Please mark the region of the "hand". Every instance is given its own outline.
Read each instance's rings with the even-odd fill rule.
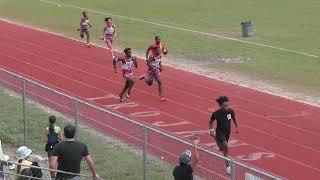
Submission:
[[[168,51],[167,50],[163,50],[163,54],[166,55],[168,54]]]
[[[211,136],[215,136],[216,134],[215,130],[213,129],[209,129],[209,135]]]
[[[100,39],[105,41],[105,38],[104,37],[100,37]]]

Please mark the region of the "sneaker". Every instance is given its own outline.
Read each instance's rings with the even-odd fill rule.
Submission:
[[[143,80],[145,78],[145,74],[144,74],[140,76],[139,79],[139,80]]]
[[[162,101],[166,101],[166,98],[162,97],[161,100]]]
[[[123,97],[120,96],[120,102],[123,102],[124,101]]]
[[[126,96],[128,98],[130,98],[130,94],[127,93]]]
[[[231,175],[231,169],[229,165],[227,168],[227,174],[230,175]]]
[[[86,43],[86,45],[89,49],[90,47],[90,43]]]

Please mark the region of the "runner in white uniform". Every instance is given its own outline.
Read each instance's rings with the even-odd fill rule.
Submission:
[[[164,70],[163,69],[161,63],[161,49],[158,47],[157,49],[156,47],[155,54],[150,56],[147,62],[148,70],[148,75],[146,76],[145,74],[141,76],[140,75],[140,80],[144,80],[147,84],[147,85],[151,86],[152,85],[154,80],[156,81],[158,85],[158,90],[161,101],[167,100],[163,96],[162,82],[160,76],[160,72]]]
[[[115,26],[112,21],[112,18],[110,17],[106,18],[105,17],[105,22],[106,24],[103,30],[103,37],[100,39],[103,39],[105,42],[107,46],[110,50],[112,55],[112,59],[115,59],[114,53],[113,52],[112,45],[114,41],[114,40],[116,37],[116,30]]]
[[[127,92],[127,97],[128,99],[131,95],[131,90],[135,82],[134,80],[133,71],[133,65],[137,68],[138,68],[138,64],[136,58],[137,57],[132,57],[132,52],[131,48],[127,48],[124,50],[125,56],[122,58],[115,58],[114,61],[114,69],[116,73],[117,71],[116,66],[116,62],[122,62],[122,71],[123,77],[125,81],[125,85],[119,96],[120,97],[120,101],[123,102],[124,99],[123,98],[124,93]]]

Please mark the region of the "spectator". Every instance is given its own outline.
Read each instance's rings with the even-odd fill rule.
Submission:
[[[193,172],[199,161],[198,147],[200,140],[199,138],[198,138],[194,140],[194,144],[193,157],[191,151],[188,150],[184,152],[180,155],[179,161],[180,165],[175,167],[173,171],[173,175],[175,180],[193,180]]]
[[[83,158],[85,159],[91,171],[94,178],[98,177],[97,176],[95,166],[93,160],[89,154],[88,149],[86,145],[80,142],[75,140],[75,135],[76,131],[75,127],[71,125],[64,126],[64,141],[59,143],[54,147],[54,151],[50,163],[50,169],[55,169],[57,166],[59,171],[64,171],[76,174],[80,174],[80,164]],[[77,180],[81,178],[76,175],[70,175],[57,172],[51,171],[51,177],[60,180]]]
[[[47,153],[49,161],[50,163],[50,160],[53,155],[53,149],[55,145],[59,143],[60,140],[61,142],[61,136],[62,138],[60,127],[59,127],[55,125],[56,121],[56,117],[54,116],[49,116],[49,125],[45,130],[45,139],[46,143],[45,150]]]
[[[28,160],[32,152],[32,150],[25,146],[22,146],[18,148],[17,153],[17,157],[19,165],[17,167],[17,172],[16,172],[18,175],[23,173],[22,172],[26,169],[29,169],[31,172],[31,176],[34,177],[38,178],[42,178],[43,175],[39,165],[38,162],[34,161],[32,161]],[[40,168],[29,167],[32,166],[36,166]]]
[[[20,146],[22,147],[19,147],[17,151],[17,155],[18,163],[22,164],[20,165],[18,165],[17,168],[17,172],[15,173],[20,174],[21,174],[22,171],[27,168],[30,168],[31,164],[32,166],[32,161],[28,160],[28,157],[31,155],[32,151],[32,150],[25,146]]]

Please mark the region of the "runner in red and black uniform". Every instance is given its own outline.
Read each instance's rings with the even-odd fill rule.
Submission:
[[[117,72],[116,67],[116,62],[122,62],[122,69],[123,77],[125,80],[125,85],[119,96],[120,97],[120,101],[123,102],[124,99],[123,98],[124,93],[127,92],[127,97],[128,99],[131,95],[131,90],[135,82],[134,80],[133,71],[133,65],[137,68],[138,68],[138,64],[136,58],[137,57],[132,57],[132,52],[131,48],[126,48],[124,51],[125,56],[121,58],[115,58],[114,61],[114,68],[115,72]]]
[[[160,56],[162,52],[165,55],[167,55],[168,51],[165,48],[161,41],[160,37],[158,36],[155,37],[155,42],[150,46],[148,48],[146,52],[146,60],[147,62],[149,58],[149,54],[151,50],[151,54],[154,56],[156,56],[156,49],[159,48],[161,52],[160,54]]]
[[[160,76],[160,72],[163,71],[162,65],[161,62],[161,50],[158,46],[155,50],[155,54],[150,56],[149,57],[147,62],[148,70],[148,75],[146,76],[145,74],[141,76],[140,75],[140,80],[142,80],[144,79],[147,84],[147,85],[151,86],[152,85],[154,80],[157,82],[158,86],[159,95],[162,101],[167,100],[163,96],[162,82]]]
[[[215,137],[215,140],[221,152],[222,150],[224,155],[224,156],[228,158],[228,141],[230,136],[231,124],[231,120],[233,121],[237,129],[236,133],[239,133],[237,121],[236,120],[234,111],[229,107],[229,101],[228,97],[224,96],[220,96],[216,101],[220,107],[217,111],[213,112],[211,118],[209,122],[209,135]],[[231,173],[231,169],[228,161],[226,161],[227,171],[228,175],[229,174]],[[217,121],[216,132],[213,128],[213,123],[216,119]]]
[[[89,48],[90,46],[90,41],[89,26],[90,28],[92,27],[90,23],[89,24],[89,19],[86,13],[86,11],[83,12],[83,17],[81,19],[80,24],[80,28],[76,29],[79,31],[80,31],[80,37],[83,38],[84,38],[84,34],[86,34],[87,38],[87,42],[86,44]]]

